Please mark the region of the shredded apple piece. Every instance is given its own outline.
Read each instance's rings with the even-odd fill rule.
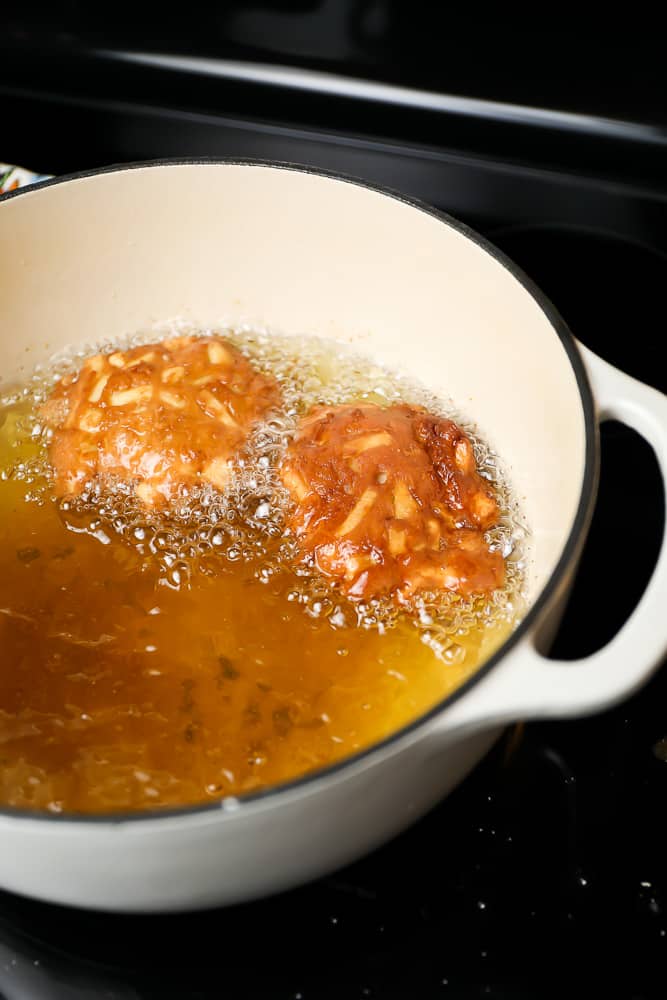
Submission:
[[[288,524],[298,539],[301,557],[327,576],[337,580],[342,590],[354,600],[389,594],[402,603],[418,592],[447,589],[466,595],[491,591],[504,583],[504,566],[501,553],[491,550],[483,534],[497,522],[498,508],[491,486],[477,472],[471,441],[453,421],[431,415],[421,408],[398,404],[384,409],[373,405],[318,407],[304,418],[280,468],[281,478],[294,503]]]
[[[132,483],[136,497],[146,506],[157,506],[170,498],[179,486],[207,482],[220,490],[227,484],[230,472],[228,463],[256,421],[280,400],[277,382],[257,372],[236,348],[218,338],[178,337],[155,344],[88,358],[76,376],[66,376],[56,385],[41,412],[54,431],[49,454],[56,473],[56,491],[61,495],[78,495],[87,481],[108,474]]]

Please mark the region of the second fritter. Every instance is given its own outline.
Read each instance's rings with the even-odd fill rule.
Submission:
[[[317,408],[303,420],[279,471],[294,503],[288,527],[296,534],[302,559],[336,582],[348,597],[358,600],[391,594],[399,603],[419,592],[447,590],[466,595],[491,591],[504,583],[504,564],[501,554],[490,547],[484,533],[498,522],[499,510],[491,484],[479,474],[470,438],[453,422],[430,414],[421,408],[406,406],[347,405]]]

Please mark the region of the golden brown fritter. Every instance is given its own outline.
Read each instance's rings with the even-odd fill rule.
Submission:
[[[504,582],[504,563],[499,552],[490,550],[483,533],[497,522],[498,506],[489,483],[478,474],[471,441],[455,423],[411,406],[346,405],[317,408],[303,420],[281,466],[280,475],[295,504],[288,525],[297,537],[302,558],[327,576],[334,578],[348,597],[359,600],[389,594],[401,603],[419,591],[451,590],[465,595],[493,590]]]
[[[257,420],[280,401],[276,381],[257,372],[236,348],[221,338],[183,336],[106,355],[98,354],[86,360],[77,375],[67,376],[58,383],[41,411],[53,430],[50,452],[58,495],[77,495],[91,479],[110,475],[132,484],[140,502],[153,507],[169,499],[179,487],[205,482],[221,490],[227,484],[230,473],[229,461]]]

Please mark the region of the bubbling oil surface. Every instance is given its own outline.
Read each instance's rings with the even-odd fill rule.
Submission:
[[[495,457],[460,416],[407,381],[320,340],[284,338],[250,331],[224,332],[257,366],[280,381],[284,405],[256,428],[236,461],[232,483],[225,496],[208,489],[183,491],[167,512],[146,514],[122,483],[92,484],[77,500],[55,500],[47,454],[49,435],[37,413],[53,382],[100,346],[67,356],[0,401],[0,803],[55,811],[107,812],[189,804],[247,792],[297,777],[369,746],[414,719],[459,686],[507,636],[520,615],[524,529]],[[355,401],[416,403],[458,420],[472,438],[480,471],[497,485],[502,517],[490,537],[507,559],[507,585],[493,595],[464,601],[452,595],[421,599],[408,615],[381,601],[353,605],[306,567],[293,569],[293,541],[283,527],[286,497],[274,470],[301,414],[315,404]],[[130,343],[157,340],[155,332]]]

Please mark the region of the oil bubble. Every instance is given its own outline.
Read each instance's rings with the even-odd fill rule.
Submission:
[[[288,597],[307,617],[341,631],[353,626],[385,632],[407,616],[422,640],[445,665],[457,667],[465,656],[465,644],[456,640],[477,626],[515,620],[522,605],[527,531],[497,456],[448,400],[434,398],[421,387],[330,342],[313,337],[283,337],[270,332],[243,327],[232,330],[195,329],[179,322],[120,340],[68,350],[34,373],[27,384],[0,394],[0,478],[25,484],[25,501],[40,504],[53,502],[53,478],[48,456],[50,433],[39,412],[56,382],[66,375],[74,379],[83,359],[92,354],[130,348],[177,335],[224,335],[263,373],[278,379],[283,403],[256,426],[230,466],[230,483],[223,493],[209,486],[181,489],[174,501],[163,509],[148,513],[136,500],[132,484],[111,478],[87,484],[81,495],[59,501],[58,511],[67,524],[106,545],[114,536],[134,551],[142,566],[156,573],[160,584],[185,591],[196,574],[208,576],[230,571],[232,563],[249,562],[257,579],[269,587],[279,574],[289,572],[294,583]],[[337,405],[359,400],[384,405],[401,400],[458,421],[471,439],[479,472],[494,485],[500,506],[499,522],[487,535],[487,542],[502,553],[506,561],[507,585],[487,597],[463,599],[442,593],[421,595],[412,608],[399,613],[391,601],[378,599],[355,605],[340,597],[329,582],[321,578],[312,564],[300,561],[297,543],[285,525],[290,500],[276,472],[281,458],[295,433],[301,415],[316,405]]]

